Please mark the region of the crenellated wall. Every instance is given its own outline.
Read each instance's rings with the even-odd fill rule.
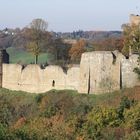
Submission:
[[[68,70],[66,74],[61,67],[57,66],[49,66],[44,69],[42,69],[37,65],[29,65],[24,68],[20,65],[12,64],[3,64],[3,77],[2,84],[3,82],[3,87],[6,88],[13,90],[20,90],[35,93],[33,92],[37,93],[44,92],[53,89],[70,89],[77,90],[77,89],[79,85],[79,67],[73,67],[69,69]]]
[[[67,72],[62,69],[61,67],[52,65],[48,66],[44,69],[42,69],[37,65],[30,65],[23,67],[17,64],[2,64],[2,87],[7,88],[13,90],[20,90],[29,92],[34,93],[40,93],[48,91],[52,89],[56,89],[60,90],[63,89],[67,89],[78,90],[79,93],[97,94],[109,92],[123,88],[128,87],[126,88],[137,86],[135,85],[140,85],[137,74],[133,72],[134,68],[139,67],[138,62],[138,55],[133,55],[127,60],[122,54],[117,51],[112,52],[108,51],[96,51],[92,52],[83,53],[81,60],[80,67],[78,66],[72,67],[67,70]]]

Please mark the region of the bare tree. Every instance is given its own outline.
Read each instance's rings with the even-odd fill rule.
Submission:
[[[47,22],[42,19],[34,19],[30,24],[30,28],[38,31],[42,31],[43,32],[47,30],[48,24]]]
[[[48,32],[46,31],[48,26],[48,23],[45,21],[41,19],[35,19],[30,23],[30,27],[27,35],[29,38],[29,42],[28,42],[26,47],[27,49],[27,51],[31,52],[35,57],[35,64],[37,64],[38,60],[38,55],[39,57],[40,53],[44,52],[46,45],[47,47],[48,37],[47,38],[48,34],[50,36]]]

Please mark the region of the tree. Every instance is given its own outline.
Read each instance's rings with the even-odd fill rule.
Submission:
[[[121,51],[123,47],[123,38],[122,37],[118,38],[117,37],[113,37],[111,38],[106,39],[95,41],[94,40],[92,44],[93,46],[95,51],[112,51],[117,50]]]
[[[50,38],[50,34],[45,30],[47,30],[47,26],[48,26],[47,22],[41,19],[35,19],[31,22],[30,27],[29,29],[26,29],[25,34],[26,38],[28,38],[28,42],[26,47],[27,51],[31,52],[34,56],[35,58],[35,64],[37,64],[38,60],[38,55],[39,57],[40,53],[44,52],[46,48],[45,48],[48,44]]]
[[[68,53],[70,46],[69,48],[70,45],[64,42],[63,39],[59,38],[57,38],[56,40],[55,38],[54,44],[55,52],[55,56],[56,60],[61,60],[59,59],[63,60],[67,60],[68,58]]]
[[[129,51],[130,47],[132,51],[135,52],[140,53],[140,24],[138,25],[132,24],[134,25],[129,26],[131,25],[123,25],[123,30],[124,42],[124,46],[122,52],[126,55],[130,54],[129,53]]]
[[[11,34],[9,35],[2,33],[0,35],[0,47],[1,49],[5,49],[9,47],[11,47],[13,40],[13,36]]]
[[[49,52],[53,57],[53,64],[57,64],[63,66],[68,63],[69,59],[69,51],[71,46],[72,45],[67,43],[61,38],[57,38],[52,41],[54,42],[52,42],[50,47],[49,48]]]
[[[85,51],[86,41],[82,39],[81,39],[76,42],[78,43],[73,44],[69,52],[70,57],[72,61],[76,61],[77,62],[78,61],[79,63],[82,53],[86,52]]]
[[[128,25],[123,25],[123,30],[124,40],[124,44],[123,53],[128,56],[130,52],[131,53],[134,52],[139,54],[138,61],[138,66],[140,62],[140,24],[137,25],[135,24],[130,25],[132,26]],[[140,80],[140,69],[139,67],[135,67],[133,71],[138,75],[138,79]]]

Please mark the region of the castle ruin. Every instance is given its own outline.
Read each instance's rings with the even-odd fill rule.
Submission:
[[[1,87],[13,90],[18,90],[25,91],[33,93],[42,93],[54,89],[60,90],[65,89],[77,90],[80,93],[93,94],[97,94],[110,92],[124,88],[128,88],[140,85],[137,74],[134,72],[134,68],[139,67],[138,59],[139,55],[133,53],[128,59],[119,52],[117,51],[101,51],[87,52],[82,54],[81,61],[79,66],[74,66],[70,68],[66,72],[59,66],[52,65],[48,66],[44,69],[41,69],[39,65],[29,65],[25,67],[18,64],[9,64],[3,63],[2,65],[3,59],[3,53],[1,50],[0,57],[0,85]],[[130,24],[140,24],[140,16],[130,15]]]
[[[126,88],[133,87],[140,84],[138,80],[137,74],[133,72],[135,67],[139,67],[138,61],[138,55],[134,54],[127,60],[120,52],[116,51],[112,52],[108,51],[97,51],[84,53],[83,52],[80,65],[69,68],[66,72],[59,66],[52,65],[48,66],[44,69],[41,69],[39,65],[29,65],[25,67],[18,64],[2,64],[2,69],[1,78],[2,76],[1,86],[8,89],[25,91],[33,93],[42,93],[48,91],[52,89],[56,89],[60,90],[65,89],[77,90],[79,93],[96,94],[111,92],[122,88]]]

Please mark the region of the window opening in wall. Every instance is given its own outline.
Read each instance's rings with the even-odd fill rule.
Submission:
[[[55,81],[53,79],[52,83],[52,87],[55,87]]]

